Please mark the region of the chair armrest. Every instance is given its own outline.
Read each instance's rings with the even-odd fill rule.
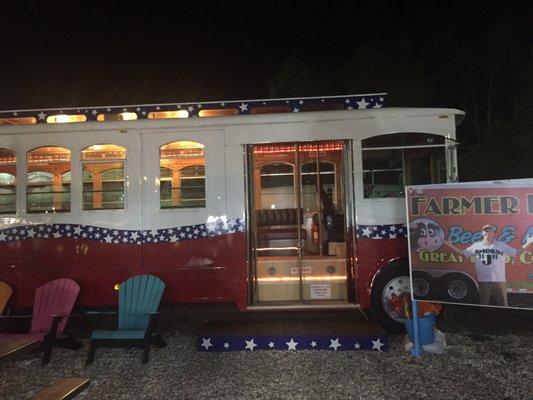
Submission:
[[[159,312],[154,312],[150,313],[145,313],[149,315],[150,315],[148,328],[146,334],[151,337],[153,333],[157,331],[157,327],[159,320]]]

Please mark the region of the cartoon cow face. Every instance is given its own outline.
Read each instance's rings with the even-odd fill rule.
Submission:
[[[426,250],[429,251],[435,251],[442,246],[444,239],[444,235],[443,230],[439,224],[429,219],[416,219],[410,223],[410,238],[411,248],[416,251]]]

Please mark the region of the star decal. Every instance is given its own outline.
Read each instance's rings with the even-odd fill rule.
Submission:
[[[241,104],[238,108],[240,108],[241,112],[243,113],[248,110],[248,104],[242,103]]]
[[[246,344],[245,349],[250,349],[248,350],[253,351],[256,346],[257,348],[257,344],[255,344],[253,337],[250,341],[246,340],[245,341]]]
[[[354,348],[358,350],[359,350],[361,346],[357,341],[354,345]]]
[[[275,346],[274,342],[269,342],[268,346],[270,347],[268,348],[272,348],[271,349],[275,347]]]
[[[370,103],[366,102],[364,97],[363,99],[362,97],[362,100],[355,103],[358,105],[358,109],[366,109],[367,107]]]
[[[200,346],[205,348],[206,352],[207,351],[210,349],[208,348],[213,346],[213,344],[211,344],[211,338],[202,338],[203,341],[201,345]]]
[[[312,341],[310,345],[311,347],[315,348],[317,345],[316,341]]]
[[[380,338],[376,339],[378,340],[372,341],[372,350],[376,349],[379,352],[381,352],[381,347],[385,346],[383,345],[385,344],[381,342]]]
[[[330,339],[330,341],[331,343],[329,347],[334,349],[334,351],[337,351],[338,348],[343,346],[339,343],[339,338],[335,339],[336,340]]]
[[[291,339],[288,343],[287,341],[286,343],[288,347],[288,350],[296,350],[296,345],[297,347],[298,343],[297,341],[296,343],[292,337]]]
[[[223,346],[224,346],[225,349],[228,349],[230,347],[229,343],[225,342]]]
[[[39,120],[45,120],[46,116],[46,115],[42,110],[41,112],[37,114],[39,118]]]
[[[37,226],[33,225],[22,226],[4,229],[1,230],[0,242],[11,242],[17,240],[23,240],[30,239],[34,237],[45,238],[55,238],[68,237],[80,239],[94,240],[100,242],[111,244],[112,243],[127,243],[139,245],[145,243],[167,243],[176,242],[180,240],[191,240],[207,237],[207,228],[206,224],[200,224],[164,229],[139,231],[103,228],[86,225],[70,224],[41,224]],[[245,221],[241,218],[227,220],[227,227],[211,232],[212,236],[224,235],[230,233],[244,231]]]
[[[387,239],[401,237],[405,237],[406,235],[404,224],[394,224],[390,225],[357,225],[356,230],[357,236],[358,238],[381,239]]]

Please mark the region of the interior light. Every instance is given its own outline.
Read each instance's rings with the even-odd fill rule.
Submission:
[[[175,111],[168,111],[150,112],[148,115],[148,119],[163,119],[182,118],[188,118],[190,113],[186,110],[177,110]]]
[[[85,122],[87,119],[85,115],[75,115],[57,114],[59,115],[54,115],[47,117],[46,122],[49,123],[66,123],[81,122]]]
[[[122,118],[122,120],[136,120],[137,118],[137,114],[132,112],[124,112],[120,114],[119,114]]]

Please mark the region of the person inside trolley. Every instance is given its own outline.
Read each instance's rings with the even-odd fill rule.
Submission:
[[[505,266],[505,256],[508,255],[514,257],[520,252],[526,250],[533,242],[533,235],[528,235],[527,240],[522,247],[518,250],[496,239],[496,228],[491,225],[486,225],[482,227],[483,240],[474,243],[465,250],[461,250],[448,241],[443,242],[451,249],[467,258],[475,257],[475,266],[479,290],[480,304],[489,305],[492,293],[494,293],[496,306],[508,306]]]

